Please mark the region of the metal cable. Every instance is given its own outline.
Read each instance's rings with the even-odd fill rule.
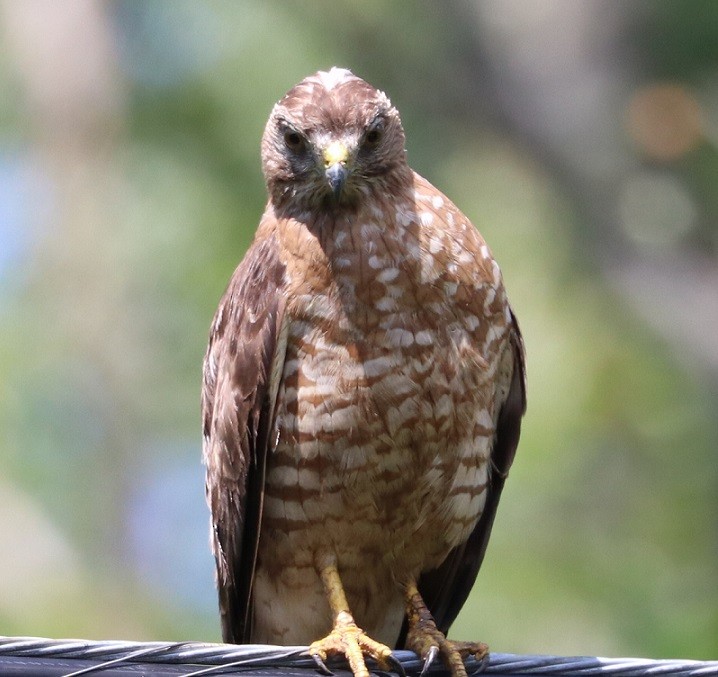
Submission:
[[[250,668],[263,669],[267,668],[315,671],[316,665],[306,652],[306,647],[285,647],[258,645],[236,645],[197,643],[95,641],[73,639],[57,640],[29,637],[0,637],[0,669],[3,657],[35,658],[91,661],[97,663],[65,674],[66,677],[84,674],[110,673],[119,665],[149,664],[183,666],[196,669],[184,675],[203,675],[224,672],[230,667],[237,671]],[[615,677],[673,676],[678,677],[718,677],[718,661],[672,660],[660,660],[629,658],[565,657],[492,653],[484,666],[470,660],[466,666],[470,674],[480,669],[487,675],[578,677],[606,676]],[[407,651],[395,651],[395,656],[409,675],[417,675],[423,665],[415,653]],[[438,661],[430,672],[436,675],[446,672]],[[329,663],[341,669],[342,661]]]

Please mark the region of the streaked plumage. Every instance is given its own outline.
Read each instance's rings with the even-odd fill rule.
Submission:
[[[285,95],[272,111],[262,142],[262,161],[270,198],[252,245],[236,270],[213,321],[205,362],[202,398],[207,494],[211,512],[224,641],[306,645],[332,630],[333,616],[319,573],[325,562],[334,561],[354,620],[371,637],[392,647],[405,639],[406,587],[414,580],[440,631],[447,631],[467,597],[481,564],[501,491],[516,448],[525,401],[522,341],[496,264],[479,233],[449,199],[407,166],[400,118],[385,95],[343,69],[333,69],[305,79]]]

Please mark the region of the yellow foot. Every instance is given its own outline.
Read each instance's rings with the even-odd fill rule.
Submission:
[[[487,657],[489,652],[487,644],[479,642],[459,642],[446,639],[445,635],[438,629],[429,611],[415,586],[408,586],[407,591],[407,613],[409,625],[406,643],[406,648],[415,652],[424,660],[421,676],[425,674],[436,658],[440,656],[453,677],[467,677],[464,659],[471,656],[480,661]]]
[[[324,662],[328,656],[337,655],[345,656],[355,677],[369,677],[369,673],[364,660],[364,654],[374,659],[382,670],[390,670],[393,666],[396,670],[396,663],[390,648],[370,638],[358,627],[349,613],[341,612],[337,615],[333,630],[323,639],[313,642],[309,648],[309,653],[315,660],[325,674],[333,674],[325,667]]]

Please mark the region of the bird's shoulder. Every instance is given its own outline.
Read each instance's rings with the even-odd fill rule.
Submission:
[[[431,282],[437,277],[451,289],[458,284],[456,302],[474,304],[480,300],[486,303],[486,312],[503,312],[503,306],[507,301],[500,268],[487,242],[468,216],[448,197],[426,179],[414,172],[413,201],[414,217],[419,225],[418,231],[424,276]]]

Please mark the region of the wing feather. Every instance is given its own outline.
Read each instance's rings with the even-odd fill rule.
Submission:
[[[203,457],[206,468],[206,496],[211,511],[212,545],[215,558],[223,639],[227,642],[248,643],[251,630],[252,589],[263,502],[266,459],[271,440],[275,402],[286,349],[286,331],[283,326],[285,268],[279,259],[276,238],[271,235],[254,243],[236,270],[220,303],[211,328],[208,347],[204,362],[202,405],[204,439]]]

